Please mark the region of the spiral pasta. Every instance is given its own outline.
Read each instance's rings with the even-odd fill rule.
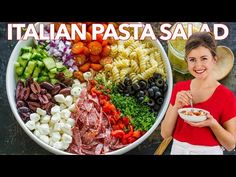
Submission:
[[[119,41],[111,46],[111,51],[110,56],[114,58],[113,63],[104,66],[104,72],[106,76],[110,78],[116,83],[124,80],[126,76],[130,77],[133,83],[136,83],[138,80],[143,79],[145,80],[152,76],[154,73],[158,73],[162,75],[164,80],[166,76],[165,66],[160,52],[158,48],[154,46],[152,42],[148,41],[137,41],[132,38],[128,39],[130,40],[124,41]]]

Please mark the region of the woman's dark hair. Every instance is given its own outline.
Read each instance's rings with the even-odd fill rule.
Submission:
[[[214,34],[210,32],[196,32],[191,35],[187,41],[185,47],[185,59],[187,56],[191,51],[192,50],[200,46],[202,46],[209,49],[213,57],[217,56],[216,55],[216,49],[217,45],[214,36]]]

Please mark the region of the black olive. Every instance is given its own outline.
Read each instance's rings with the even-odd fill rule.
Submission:
[[[150,97],[154,97],[154,90],[151,88],[149,88],[148,91],[148,93]]]
[[[124,81],[124,84],[127,86],[132,85],[132,80],[128,77],[126,77]]]
[[[154,87],[150,87],[152,88],[154,92],[160,91],[160,89],[156,86],[152,86]]]
[[[157,79],[156,80],[160,78],[161,78],[161,74],[157,73],[154,73],[153,76],[153,78]]]
[[[145,95],[144,91],[141,90],[137,92],[137,97],[144,97]]]
[[[135,92],[132,87],[133,86],[127,86],[127,88],[129,95],[133,95]]]
[[[131,95],[128,93],[127,92],[124,96],[128,97],[129,96]]]
[[[151,82],[150,84],[151,88],[152,86],[156,86],[156,83],[155,82]]]
[[[148,97],[148,91],[146,90],[142,90],[144,91],[144,95],[147,95]]]
[[[156,104],[153,106],[153,108],[155,111],[159,111],[160,107],[160,105]]]
[[[155,82],[155,79],[153,77],[151,77],[148,79],[148,83],[152,84],[150,83]]]
[[[142,102],[144,99],[144,97],[138,97],[138,101]]]
[[[164,100],[162,99],[164,98],[161,97],[157,98],[156,102],[157,104],[162,105]]]
[[[121,83],[117,86],[122,89],[122,90],[126,88],[126,86],[122,83]]]
[[[147,82],[145,80],[141,80],[138,82],[138,86],[139,85],[141,90],[143,90],[147,88]]]
[[[168,87],[167,83],[165,81],[163,88],[163,92],[165,93],[167,91]]]
[[[155,101],[152,99],[150,99],[147,103],[148,106],[153,107],[155,105]]]
[[[123,93],[123,89],[122,89],[119,87],[117,88],[119,93]]]
[[[164,83],[164,80],[161,78],[160,78],[156,80],[156,86],[160,87],[159,88],[163,87]]]
[[[140,90],[140,87],[138,83],[135,83],[131,86],[134,88],[132,89],[136,91]]]
[[[154,93],[154,99],[156,99],[162,96],[161,92],[159,91],[155,92]]]
[[[129,91],[126,87],[124,90],[123,88],[123,93],[127,94],[128,92],[129,94]]]
[[[117,88],[120,93],[124,93],[123,92],[126,87],[122,84],[124,83],[120,83],[117,87]]]

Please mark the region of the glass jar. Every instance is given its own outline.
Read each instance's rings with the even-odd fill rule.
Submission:
[[[171,63],[173,69],[182,74],[187,74],[188,72],[186,59],[185,61],[185,48],[186,40],[180,37],[178,37],[174,40],[170,40],[166,43],[168,43],[168,57]],[[180,24],[182,24],[187,35],[187,31],[188,23],[190,23],[192,24],[193,33],[199,31],[202,25],[202,23],[194,22],[195,23],[188,22],[184,22]],[[171,30],[173,34],[173,31],[178,23],[175,23],[171,29]]]

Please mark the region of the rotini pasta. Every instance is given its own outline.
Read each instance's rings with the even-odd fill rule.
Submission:
[[[161,54],[158,48],[154,46],[152,42],[148,41],[136,41],[132,38],[128,39],[130,40],[124,41],[119,41],[115,44],[111,46],[111,51],[110,56],[114,58],[113,63],[105,65],[104,69],[105,75],[110,77],[113,81],[117,83],[124,80],[126,76],[130,77],[133,83],[135,83],[139,80],[142,79],[146,80],[150,77],[155,73],[160,73],[165,80],[166,75],[165,66],[162,59]]]

